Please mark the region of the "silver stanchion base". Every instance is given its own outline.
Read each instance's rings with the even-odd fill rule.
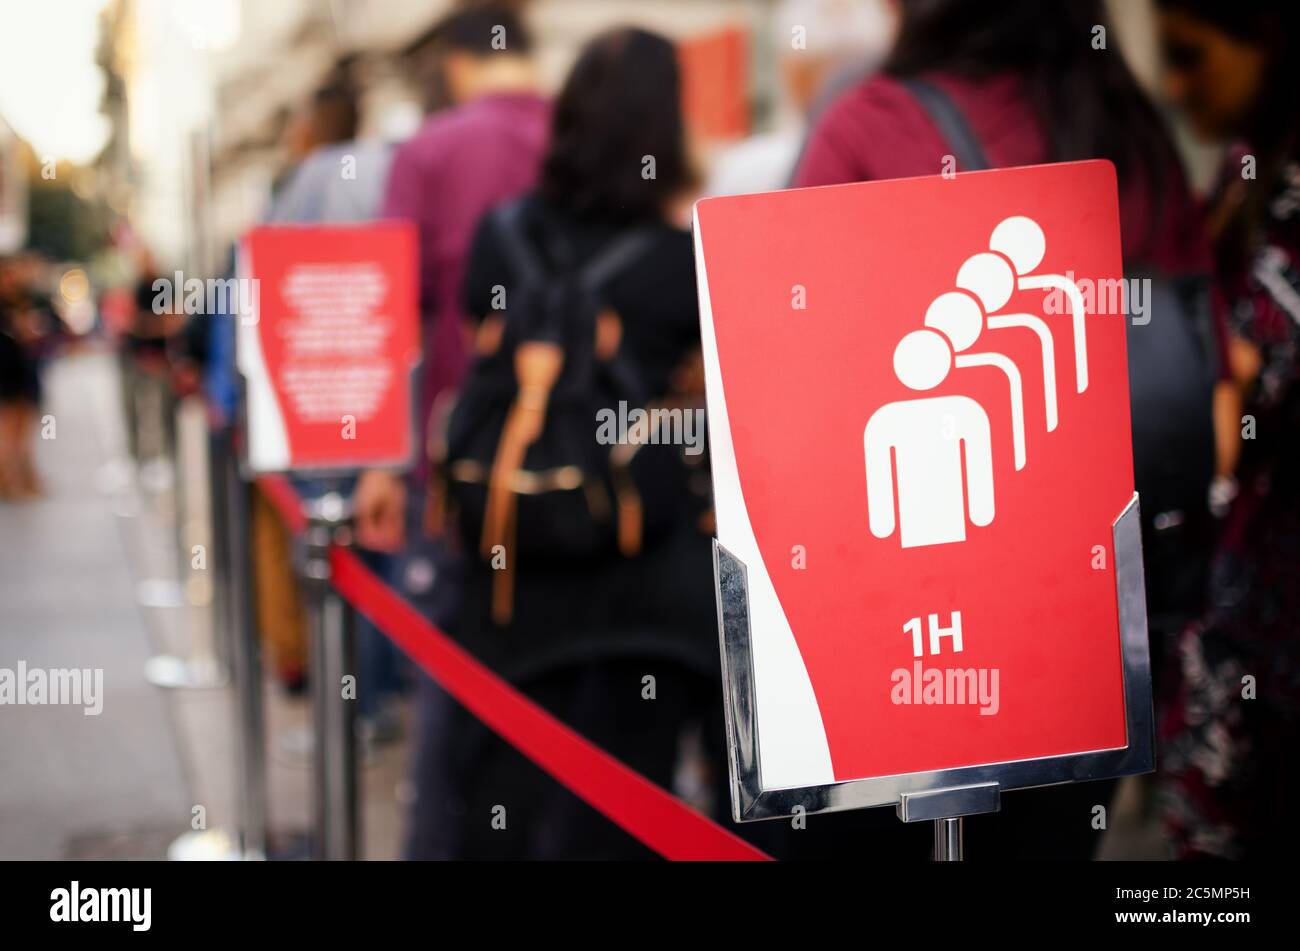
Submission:
[[[303,861],[308,859],[311,853],[309,837],[305,831],[272,833],[267,852],[240,851],[237,834],[230,830],[217,828],[213,829],[191,831],[178,836],[168,847],[167,860],[174,861]]]
[[[283,729],[277,734],[275,745],[283,764],[297,768],[305,768],[311,765],[315,755],[316,741],[313,729],[304,726]],[[373,730],[369,730],[364,726],[359,726],[357,733],[357,754],[361,766],[372,766],[383,758],[385,743],[375,737]]]
[[[142,607],[163,609],[180,608],[186,605],[184,586],[180,582],[169,579],[155,579],[141,580],[137,586],[137,601]]]
[[[238,851],[236,836],[224,829],[208,829],[187,832],[175,839],[168,847],[167,856],[168,861],[236,861],[247,858]]]
[[[228,680],[226,672],[216,660],[211,658],[199,658],[185,659],[170,655],[156,655],[146,660],[144,673],[145,679],[154,686],[167,689],[214,689],[227,686]]]

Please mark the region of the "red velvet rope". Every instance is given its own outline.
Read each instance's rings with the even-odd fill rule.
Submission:
[[[336,590],[475,716],[552,777],[656,853],[670,860],[766,860],[770,857],[696,811],[560,722],[488,669],[427,620],[369,570],[352,551],[335,546],[331,551],[332,582]],[[305,522],[293,487],[281,477],[260,477],[257,483],[293,531],[300,530]]]

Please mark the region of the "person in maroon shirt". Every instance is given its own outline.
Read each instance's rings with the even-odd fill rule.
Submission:
[[[528,191],[536,182],[550,126],[550,104],[537,93],[530,38],[518,15],[505,3],[485,3],[450,15],[431,31],[443,90],[453,105],[430,116],[419,131],[393,157],[381,215],[410,220],[418,226],[420,290],[424,351],[417,420],[419,453],[412,479],[417,498],[428,474],[424,437],[436,401],[458,387],[468,365],[462,287],[469,246],[480,218],[490,207]],[[434,622],[445,626],[461,593],[459,558],[445,545],[419,539],[420,504],[407,505],[407,482],[397,473],[374,469],[361,475],[354,496],[356,539],[361,547],[382,551],[398,550],[410,541],[402,577],[427,576],[422,589],[405,591]],[[431,678],[417,679],[412,780],[418,803],[436,801],[449,768],[444,748],[452,700]],[[437,824],[422,820],[429,810],[414,807],[407,848],[411,855],[440,855]]]
[[[1212,263],[1200,208],[1189,193],[1177,155],[1159,117],[1132,76],[1109,29],[1101,0],[1044,3],[1039,0],[1003,0],[996,5],[972,0],[912,0],[904,5],[898,41],[882,73],[845,92],[826,112],[810,134],[794,178],[796,187],[940,174],[963,148],[915,92],[917,81],[939,92],[958,112],[991,168],[1099,158],[1114,162],[1118,178],[1125,268],[1139,266],[1169,277],[1195,276],[1208,284]],[[1112,783],[1079,784],[1009,794],[999,815],[970,823],[971,853],[1005,857],[1088,858],[1100,837],[1092,824],[1093,808],[1110,800]],[[1208,563],[1211,520],[1204,498],[1212,470],[1212,443],[1206,440],[1204,487],[1189,474],[1188,522],[1196,525],[1196,545],[1179,543],[1176,559],[1166,559],[1148,543],[1148,572],[1153,640],[1158,642],[1157,591],[1178,591],[1168,597],[1171,633],[1199,610]],[[1222,328],[1218,348],[1208,356],[1222,363]],[[1203,422],[1208,433],[1211,409],[1207,395]]]
[[[993,5],[964,0],[917,0],[906,4],[898,42],[883,72],[849,90],[828,109],[812,131],[795,174],[794,186],[801,187],[938,174],[954,149],[902,81],[915,76],[941,88],[961,111],[993,168],[1095,158],[1112,159],[1119,175],[1124,257],[1175,272],[1204,271],[1211,265],[1200,208],[1189,193],[1181,166],[1159,117],[1138,86],[1113,43],[1103,50],[1091,47],[1094,26],[1108,23],[1101,3],[1094,0],[1053,5],[1021,0]]]
[[[454,105],[429,117],[421,129],[395,153],[381,215],[414,221],[419,228],[420,294],[425,345],[418,419],[423,427],[439,395],[457,387],[466,369],[467,357],[461,291],[468,248],[479,219],[491,206],[529,190],[535,183],[549,128],[550,104],[537,93],[530,38],[520,18],[507,5],[491,3],[453,14],[432,30],[433,42],[440,58],[446,89]],[[392,551],[402,545],[405,533],[405,484],[396,474],[374,471],[363,474],[355,495],[358,540],[364,547]],[[415,485],[422,484],[426,458],[422,450],[416,464]]]

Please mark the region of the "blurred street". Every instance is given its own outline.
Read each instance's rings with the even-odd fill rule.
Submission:
[[[51,368],[49,409],[58,419],[57,437],[39,443],[49,496],[29,506],[0,506],[0,603],[0,635],[7,657],[24,657],[30,665],[48,667],[102,667],[111,698],[99,716],[84,716],[81,707],[10,707],[0,736],[0,816],[0,852],[8,856],[46,859],[113,853],[121,838],[150,843],[155,853],[187,826],[192,775],[182,756],[176,712],[168,697],[144,680],[145,661],[164,639],[180,634],[184,627],[163,623],[137,602],[137,585],[151,570],[165,563],[166,543],[151,503],[136,497],[120,470],[122,436],[114,397],[115,373],[107,354],[81,354]]]
[[[1291,856],[1300,713],[1300,107],[1284,91],[1300,85],[1293,0],[475,0],[0,0],[0,860],[870,861],[890,877],[908,863],[1253,859]]]
[[[40,440],[38,451],[48,495],[30,505],[0,507],[0,639],[6,658],[24,658],[29,668],[103,668],[106,700],[99,716],[86,716],[78,706],[7,706],[0,742],[0,855],[12,859],[166,858],[173,840],[192,829],[197,805],[207,830],[228,830],[234,819],[234,716],[230,686],[207,689],[161,689],[145,679],[149,658],[169,655],[188,660],[209,635],[207,606],[189,601],[207,588],[180,573],[189,563],[178,555],[175,509],[184,491],[138,489],[126,456],[118,398],[118,372],[112,354],[92,346],[52,363],[48,379],[48,412],[58,421],[54,438]],[[308,824],[310,772],[309,707],[305,698],[291,699],[267,683],[269,807],[273,832],[303,832]],[[405,744],[398,742],[365,759],[363,839],[367,859],[398,856]],[[197,492],[206,476],[191,466],[180,483]],[[215,849],[223,843],[215,836],[199,847]]]

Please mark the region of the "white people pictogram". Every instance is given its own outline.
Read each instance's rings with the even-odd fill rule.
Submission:
[[[1061,291],[1069,302],[1071,311],[1075,361],[1076,391],[1081,394],[1088,388],[1088,366],[1085,321],[1085,304],[1081,291],[1074,282],[1059,274],[1037,274],[1031,273],[1041,264],[1046,252],[1046,237],[1041,227],[1033,219],[1023,216],[1012,216],[1005,219],[994,228],[989,241],[990,249],[1005,257],[1014,268],[1017,288],[1024,290],[1040,289]]]
[[[948,340],[955,354],[954,366],[959,369],[986,366],[997,368],[1008,378],[1014,464],[1017,470],[1022,469],[1026,461],[1023,385],[1018,367],[1004,355],[990,352],[972,353],[966,352],[979,338],[986,320],[983,310],[977,300],[968,293],[957,291],[946,293],[935,299],[927,310],[925,325],[942,333]]]
[[[1059,421],[1054,337],[1046,320],[1027,313],[999,313],[1018,289],[1059,288],[1071,302],[1077,392],[1088,388],[1084,301],[1075,283],[1057,274],[1032,275],[1045,256],[1046,238],[1040,226],[1030,218],[1014,215],[1003,220],[992,232],[988,250],[971,255],[958,269],[954,290],[937,295],[926,310],[923,329],[906,333],[895,349],[892,366],[900,382],[913,391],[931,390],[947,380],[953,368],[992,367],[1001,371],[1008,381],[1014,468],[1022,471],[1027,461],[1023,383],[1020,368],[1007,355],[984,349],[971,352],[987,330],[1026,329],[1034,333],[1040,345],[1046,431],[1055,432]],[[887,539],[897,531],[904,549],[965,541],[968,523],[986,527],[994,518],[994,487],[989,416],[985,408],[967,396],[951,395],[908,399],[885,404],[874,412],[864,429],[869,527],[874,536]]]
[[[866,425],[864,436],[870,532],[878,538],[889,538],[897,528],[903,548],[965,541],[967,517],[977,527],[990,524],[994,516],[993,472],[990,427],[986,411],[974,400],[964,395],[912,399],[888,403],[876,410]],[[950,342],[939,332],[926,329],[906,334],[896,347],[892,364],[899,380],[911,390],[931,390],[947,378],[954,362]]]
[[[956,282],[957,286],[975,295],[987,317],[984,324],[991,330],[1014,328],[1028,329],[1037,336],[1040,348],[1044,394],[1044,409],[1047,431],[1054,431],[1058,423],[1058,414],[1054,343],[1049,325],[1039,317],[1022,313],[997,313],[1009,302],[1016,286],[1016,276],[1011,264],[999,254],[991,252],[981,252],[968,259],[959,270]]]

